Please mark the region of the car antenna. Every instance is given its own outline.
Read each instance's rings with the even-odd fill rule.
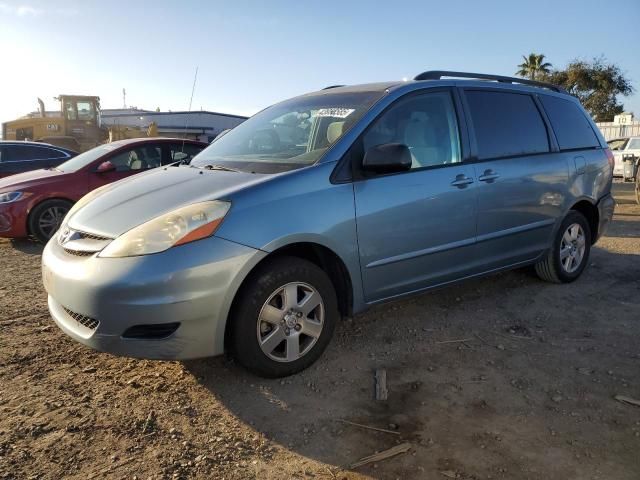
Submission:
[[[194,95],[197,78],[199,66],[196,66],[196,68],[192,88],[190,100],[189,102],[188,113],[190,113],[192,105],[193,97]],[[185,125],[184,129],[182,146],[181,153],[184,153],[184,149],[187,132],[187,130],[189,117],[188,114],[185,120]]]

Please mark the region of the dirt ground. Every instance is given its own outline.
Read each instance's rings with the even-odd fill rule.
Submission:
[[[592,251],[590,266],[577,283],[559,286],[541,282],[527,271],[517,271],[481,279],[381,307],[342,323],[325,355],[309,370],[284,380],[264,380],[249,374],[228,359],[218,358],[184,363],[139,361],[97,353],[71,341],[56,328],[48,314],[40,277],[40,248],[28,242],[0,241],[0,478],[72,478],[351,479],[635,479],[640,478],[640,408],[614,400],[615,394],[640,399],[640,207],[633,202],[631,185],[615,184],[618,206],[612,228]],[[408,441],[411,450],[396,457],[355,468],[348,467],[360,458]],[[374,369],[388,370],[389,401],[374,400]],[[387,429],[392,433],[368,430],[339,420]]]

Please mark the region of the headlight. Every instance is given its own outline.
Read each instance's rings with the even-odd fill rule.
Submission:
[[[23,192],[6,192],[4,193],[0,193],[0,204],[9,203],[15,202],[26,196],[28,196],[29,195]]]
[[[224,218],[230,207],[230,203],[221,201],[210,201],[195,204],[180,208],[149,221],[130,230],[114,240],[98,255],[102,257],[127,257],[158,253],[175,246],[191,242],[211,236],[216,230]]]

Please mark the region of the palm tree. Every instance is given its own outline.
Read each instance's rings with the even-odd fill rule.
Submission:
[[[532,80],[535,80],[537,75],[544,74],[548,74],[552,66],[549,62],[544,62],[545,56],[544,54],[531,53],[527,57],[523,55],[524,62],[517,66],[520,68],[516,74],[522,77],[527,77]]]

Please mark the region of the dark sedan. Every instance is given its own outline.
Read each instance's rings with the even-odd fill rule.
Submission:
[[[53,168],[76,156],[77,152],[67,149],[44,143],[21,141],[0,141],[0,177],[4,177],[16,174],[40,169]]]

